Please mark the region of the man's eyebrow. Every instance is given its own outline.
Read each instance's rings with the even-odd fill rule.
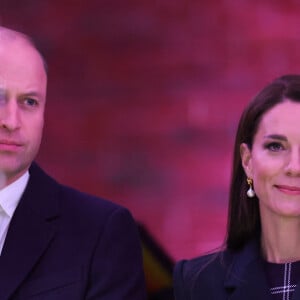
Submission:
[[[29,96],[41,98],[45,97],[40,93],[35,91],[30,91],[22,93],[23,96]],[[4,96],[8,93],[7,92],[5,89],[1,88],[0,89],[0,97],[3,96]]]
[[[23,93],[24,96],[31,96],[41,98],[44,96],[42,94],[34,91],[31,91]],[[0,92],[1,94],[1,89]]]
[[[286,136],[278,134],[272,134],[264,136],[264,138],[277,139],[275,140],[287,141],[287,140]]]

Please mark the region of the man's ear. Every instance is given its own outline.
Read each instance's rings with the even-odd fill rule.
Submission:
[[[251,151],[246,143],[242,143],[240,146],[240,153],[242,165],[245,172],[248,178],[253,178],[252,173],[252,158]]]

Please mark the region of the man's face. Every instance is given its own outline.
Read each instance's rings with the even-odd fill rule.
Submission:
[[[4,186],[12,182],[24,174],[37,154],[41,140],[44,121],[44,113],[46,97],[46,88],[47,78],[42,59],[35,49],[23,37],[16,35],[15,37],[1,38],[1,31],[0,33],[0,172],[5,181],[0,184],[0,189]]]

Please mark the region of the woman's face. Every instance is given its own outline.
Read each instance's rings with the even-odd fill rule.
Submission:
[[[283,217],[300,217],[300,103],[287,100],[285,102],[278,104],[264,114],[262,118],[255,136],[253,142],[252,150],[249,149],[246,144],[242,144],[240,148],[243,167],[248,177],[252,178],[255,192],[259,200],[260,212],[262,217],[270,214]],[[248,200],[253,202],[253,199]]]

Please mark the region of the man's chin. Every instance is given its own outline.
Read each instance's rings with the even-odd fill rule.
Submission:
[[[0,189],[2,189],[16,180],[22,176],[28,169],[30,164],[12,164],[7,165],[4,163],[1,164],[1,161],[0,163]]]
[[[0,190],[4,188],[7,184],[7,178],[4,172],[0,170]]]

